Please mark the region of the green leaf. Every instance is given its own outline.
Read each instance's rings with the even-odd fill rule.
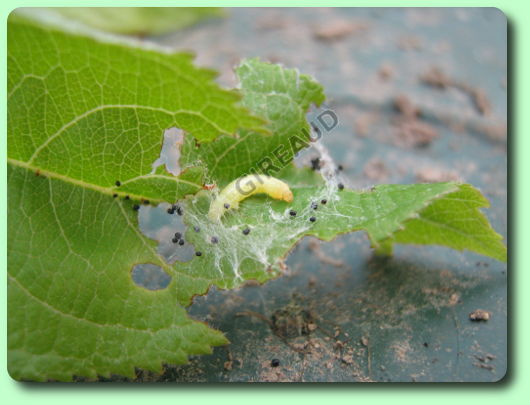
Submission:
[[[213,72],[193,67],[190,55],[160,53],[117,44],[104,44],[87,37],[75,36],[11,15],[8,24],[8,172],[9,371],[14,378],[38,380],[52,379],[69,380],[74,374],[92,377],[114,373],[133,376],[135,366],[158,371],[162,362],[185,363],[188,354],[210,352],[210,346],[227,343],[222,334],[188,318],[177,302],[206,291],[209,282],[195,275],[174,272],[156,252],[155,243],[140,233],[132,205],[141,199],[173,201],[199,189],[202,183],[202,168],[189,168],[178,178],[159,170],[152,174],[152,164],[159,156],[164,129],[176,125],[204,141],[211,140],[220,134],[233,134],[240,126],[259,130],[262,122],[237,105],[238,94],[220,89],[212,80]],[[135,286],[130,277],[131,268],[137,263],[155,263],[174,277],[165,291],[150,292]]]
[[[185,218],[190,227],[199,226],[202,230],[200,235],[190,231],[185,236],[197,249],[208,252],[203,261],[207,268],[202,274],[210,278],[217,285],[224,288],[232,288],[249,279],[264,281],[277,276],[281,273],[283,259],[297,242],[305,236],[313,236],[328,241],[340,234],[362,230],[367,232],[373,246],[388,254],[393,243],[436,244],[460,250],[468,249],[502,261],[506,261],[506,248],[478,208],[486,206],[486,201],[477,190],[466,184],[446,183],[403,185],[379,185],[368,191],[339,190],[334,183],[324,184],[311,170],[290,168],[283,172],[282,179],[290,185],[295,198],[292,204],[274,200],[265,196],[253,196],[241,202],[239,209],[226,212],[221,223],[212,223],[206,216],[213,196],[205,190],[194,197],[189,197]],[[209,239],[213,234],[220,241],[213,246]],[[248,227],[251,231],[246,237],[241,231]],[[288,213],[294,209],[297,214],[294,218]],[[318,204],[317,210],[311,207],[312,202]],[[315,223],[309,220],[315,216]]]
[[[263,136],[260,132],[243,130],[237,138],[221,136],[215,141],[197,148],[190,136],[182,149],[183,161],[190,163],[200,161],[207,167],[209,180],[223,186],[241,175],[256,172],[260,173],[267,172],[266,168],[277,168],[276,172],[286,166],[298,151],[308,146],[310,138],[309,126],[306,120],[306,113],[311,104],[320,105],[325,99],[322,87],[311,77],[300,73],[295,69],[285,69],[280,66],[261,62],[257,59],[244,60],[236,70],[237,76],[241,82],[242,104],[258,115],[268,120],[271,136]]]
[[[179,288],[201,291],[206,288],[203,281],[175,274],[156,252],[155,244],[140,233],[135,212],[131,208],[132,203],[111,198],[103,193],[51,177],[37,176],[25,168],[8,165],[9,204],[8,209],[8,368],[12,378],[42,381],[50,379],[71,381],[73,375],[93,378],[115,374],[134,377],[134,366],[160,372],[162,362],[177,364],[186,362],[189,354],[211,353],[210,346],[227,343],[222,334],[188,318],[185,310],[177,305]],[[150,291],[137,287],[130,278],[132,266],[139,263],[155,263],[174,276],[168,288],[160,291]]]
[[[405,229],[396,232],[389,240],[395,243],[420,244],[436,244],[446,246],[458,250],[467,249],[505,262],[507,258],[506,248],[501,241],[502,237],[493,231],[487,219],[478,209],[489,206],[489,202],[478,190],[467,184],[462,184],[457,190],[438,199],[419,213],[418,217],[410,219],[407,223]]]
[[[189,132],[199,141],[211,141],[220,134],[232,135],[241,127],[264,130],[261,126],[262,120],[250,115],[245,108],[235,105],[239,98],[236,93],[222,90],[212,81],[214,72],[193,67],[190,56],[185,54],[164,54],[112,44],[101,44],[89,38],[71,36],[56,30],[41,28],[15,17],[10,19],[8,92],[9,96],[8,137],[9,148],[8,155],[12,163],[35,170],[39,168],[62,175],[81,184],[111,194],[116,190],[114,183],[119,179],[124,185],[120,191],[156,201],[174,201],[180,196],[197,191],[201,184],[201,173],[187,174],[178,179],[167,173],[151,174],[152,163],[158,158],[164,129],[175,126]],[[155,190],[145,190],[146,179]],[[71,156],[69,162],[65,165],[65,156]]]
[[[323,102],[322,88],[310,77],[253,59],[243,63],[238,71],[243,99],[237,93],[223,90],[212,82],[213,73],[193,66],[189,55],[164,53],[99,42],[89,38],[69,34],[12,16],[8,24],[8,369],[13,378],[36,380],[69,380],[75,375],[91,377],[114,374],[133,376],[135,367],[158,371],[163,363],[183,364],[189,354],[209,353],[211,346],[227,343],[222,334],[188,318],[181,305],[188,305],[194,295],[205,293],[212,284],[229,289],[251,279],[265,281],[282,274],[282,261],[299,239],[311,235],[327,241],[342,233],[364,229],[379,252],[390,253],[393,243],[439,244],[458,249],[469,249],[504,261],[507,251],[479,209],[488,203],[472,186],[453,183],[378,186],[368,191],[339,190],[334,176],[324,182],[318,173],[288,165],[278,176],[290,184],[295,199],[291,204],[256,195],[243,201],[238,210],[229,210],[220,222],[211,222],[206,215],[215,192],[202,189],[203,179],[222,185],[245,173],[265,171],[258,163],[272,154],[275,163],[290,162],[295,151],[290,141],[295,134],[304,142],[310,139],[305,114],[310,105]],[[203,253],[186,262],[166,263],[157,251],[156,242],[141,234],[133,205],[147,199],[164,209],[177,200],[184,207],[185,245]],[[152,164],[159,157],[164,129],[174,126],[183,130],[179,177],[171,176],[161,165],[153,171]],[[136,286],[130,277],[134,265],[153,263],[173,278],[165,290],[151,291]],[[310,204],[324,200],[315,211]],[[282,158],[273,154],[283,146]],[[296,218],[288,214],[291,208],[297,211]]]
[[[81,22],[91,27],[104,31],[122,34],[151,35],[158,35],[185,28],[207,18],[223,16],[222,9],[211,7],[65,7],[59,7],[50,9],[67,17]]]

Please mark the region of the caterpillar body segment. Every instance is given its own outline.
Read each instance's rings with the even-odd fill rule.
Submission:
[[[252,174],[237,179],[233,181],[225,187],[211,204],[208,215],[211,221],[219,221],[223,214],[230,209],[238,209],[240,201],[255,194],[267,194],[272,198],[289,202],[293,202],[293,195],[289,187],[285,182],[270,176]]]

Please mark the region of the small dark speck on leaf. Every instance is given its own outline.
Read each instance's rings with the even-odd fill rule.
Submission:
[[[424,342],[423,345],[426,349],[429,345],[427,342]]]
[[[183,209],[179,206],[177,206],[176,211],[179,216],[182,216],[183,214]]]
[[[242,232],[244,235],[248,235],[250,233],[250,229],[249,228],[245,228]]]
[[[178,243],[179,239],[180,238],[173,237],[172,240],[173,243]]]
[[[326,199],[322,199],[321,202],[321,204],[325,205],[327,202],[327,200]]]
[[[298,213],[294,210],[290,210],[289,215],[295,217],[297,214]]]
[[[280,364],[280,360],[278,359],[272,359],[271,362],[271,367],[278,367]]]
[[[138,204],[134,204],[132,208],[134,209],[132,210],[138,211],[140,207]]]
[[[177,232],[174,234],[175,238],[180,239],[182,236],[183,235],[179,232]]]
[[[219,239],[215,236],[212,236],[211,238],[211,242],[214,244],[218,243]]]
[[[129,200],[130,199],[129,195],[126,195],[125,198],[125,200]]]
[[[312,222],[315,222],[316,221],[316,217],[313,216],[308,219]]]
[[[194,226],[193,228],[195,232],[200,232],[200,227],[198,226]]]
[[[149,205],[150,201],[148,200],[143,200],[143,204],[145,205]]]
[[[182,246],[183,246],[185,242],[184,239],[180,239],[178,242],[179,245]]]
[[[202,252],[198,251],[197,252],[196,250],[195,255],[199,257],[202,256]]]
[[[167,211],[168,214],[174,214],[174,212],[175,212],[173,208],[168,208]]]
[[[116,198],[118,196],[115,192],[115,194],[113,194],[113,198]]]
[[[341,190],[345,189],[344,188],[344,185],[341,183],[338,184],[338,189]]]
[[[223,205],[225,209],[229,209],[230,208],[230,204],[226,203],[223,204],[225,205]]]
[[[115,184],[117,187],[121,186],[121,183],[118,179],[115,183]]]
[[[343,167],[340,163],[337,168],[339,172],[340,171],[343,171],[344,168]]]
[[[316,171],[320,169],[320,158],[316,157],[317,158],[311,159],[311,166],[312,170]]]
[[[318,209],[318,204],[316,202],[312,202],[311,204],[311,208],[315,210]]]

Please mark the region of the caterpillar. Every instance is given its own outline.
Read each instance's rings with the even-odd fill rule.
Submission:
[[[285,182],[270,176],[254,174],[241,177],[233,181],[225,187],[211,204],[209,209],[208,216],[212,221],[219,221],[223,214],[230,209],[239,209],[239,202],[250,196],[255,194],[264,193],[275,199],[291,202],[293,201],[293,195],[289,187]]]

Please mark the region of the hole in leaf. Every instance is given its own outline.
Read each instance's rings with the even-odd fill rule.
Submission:
[[[161,151],[160,156],[153,164],[153,169],[152,173],[154,173],[159,166],[165,165],[166,170],[176,176],[177,176],[181,173],[180,161],[179,163],[181,153],[180,148],[184,141],[184,132],[177,128],[173,127],[168,129],[164,132],[164,139]]]
[[[156,207],[150,206],[141,208],[139,215],[139,223],[142,233],[148,237],[159,242],[157,251],[164,259],[168,263],[172,264],[177,261],[182,262],[186,262],[192,260],[195,256],[195,247],[185,238],[187,227],[183,222],[183,217],[176,214],[168,214],[167,209],[172,206],[166,203],[163,203]],[[176,232],[179,232],[185,241],[184,245],[180,245],[172,241]]]
[[[145,288],[149,290],[159,290],[164,289],[168,286],[171,281],[171,276],[166,273],[160,266],[154,264],[148,263],[141,263],[143,264],[138,264],[133,267],[131,274],[132,279],[137,286]]]

